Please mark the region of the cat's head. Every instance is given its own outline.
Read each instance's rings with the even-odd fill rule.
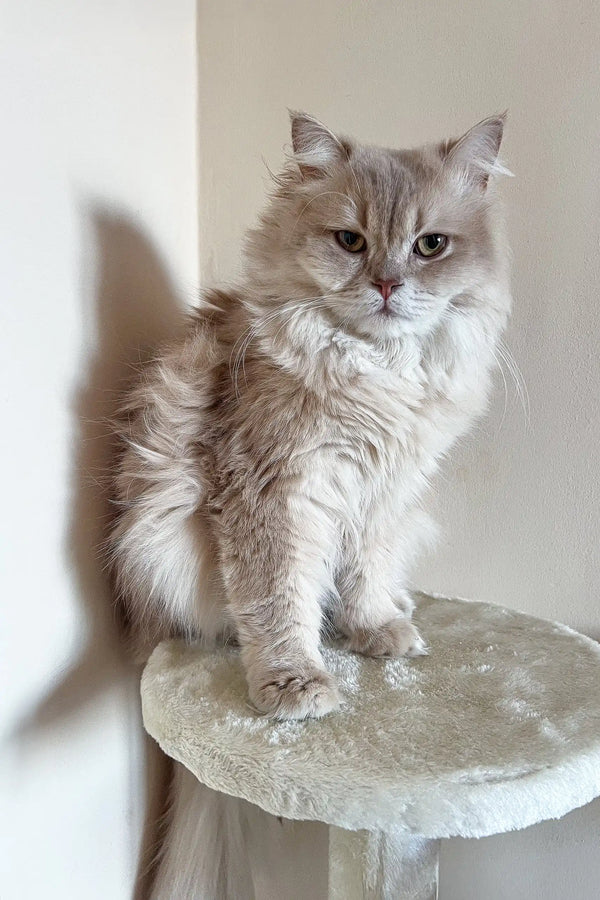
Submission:
[[[368,337],[390,339],[408,332],[426,334],[454,307],[485,303],[505,276],[505,254],[495,222],[493,193],[489,188],[490,177],[503,170],[497,160],[505,116],[487,118],[458,139],[413,150],[393,150],[361,145],[333,134],[325,125],[303,113],[291,114],[293,155],[278,182],[279,186],[258,227],[250,234],[247,253],[254,280],[264,292],[266,311],[284,303],[291,309],[305,307],[324,310],[332,324]]]

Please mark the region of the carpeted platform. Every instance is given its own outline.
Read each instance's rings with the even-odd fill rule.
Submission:
[[[325,650],[326,665],[339,678],[345,700],[344,708],[320,720],[277,722],[257,715],[249,705],[245,680],[235,650],[208,652],[180,642],[165,642],[155,650],[145,670],[142,685],[144,723],[166,753],[185,764],[203,783],[219,791],[246,799],[272,813],[291,819],[316,819],[348,829],[384,829],[394,827],[427,837],[480,836],[523,827],[547,818],[558,817],[600,794],[600,645],[563,626],[487,604],[419,595],[415,619],[430,648],[430,656],[412,659],[370,660],[334,648]]]

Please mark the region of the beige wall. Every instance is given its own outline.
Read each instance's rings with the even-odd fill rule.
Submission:
[[[261,204],[268,179],[263,159],[276,170],[288,139],[286,107],[306,109],[337,129],[373,142],[404,146],[461,132],[483,116],[508,107],[510,114],[503,154],[517,177],[504,184],[514,255],[515,310],[507,340],[527,384],[530,408],[529,423],[507,375],[507,397],[500,376],[491,414],[458,451],[439,483],[438,514],[446,534],[436,554],[420,567],[418,585],[496,602],[565,622],[600,638],[598,510],[600,489],[598,462],[600,395],[598,312],[600,204],[597,170],[600,112],[598,49],[600,17],[596,3],[450,0],[425,4],[408,0],[305,0],[301,3],[260,0],[199,0],[200,253],[204,281],[230,276],[236,268],[242,234]],[[593,898],[600,880],[600,859],[588,836],[600,827],[600,804],[596,803],[559,823],[531,828],[527,833],[473,843],[451,842],[444,850],[442,889],[443,900],[495,900]]]
[[[135,872],[144,793],[143,755],[137,682],[127,674],[116,651],[114,616],[96,551],[105,513],[99,494],[107,456],[105,416],[114,410],[114,393],[125,362],[136,346],[160,337],[177,306],[176,285],[187,293],[197,280],[197,218],[195,10],[193,0],[77,0],[14,2],[1,2],[0,56],[1,164],[0,266],[2,435],[0,443],[2,486],[0,561],[0,730],[3,738],[0,771],[0,895],[7,900],[130,900]]]

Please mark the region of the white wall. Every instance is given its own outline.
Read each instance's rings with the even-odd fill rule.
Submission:
[[[123,898],[131,896],[142,812],[143,749],[137,721],[137,686],[119,659],[106,588],[94,551],[106,512],[97,483],[108,452],[104,425],[126,359],[168,332],[180,295],[193,295],[197,266],[194,6],[192,0],[108,0],[3,2],[1,31],[2,199],[0,246],[3,441],[1,712],[3,734],[1,894],[3,898]],[[267,179],[261,156],[276,169],[287,134],[285,106],[305,108],[339,129],[376,142],[402,145],[453,133],[496,109],[511,108],[504,154],[519,177],[505,186],[515,257],[515,312],[508,339],[530,390],[531,426],[510,391],[505,415],[500,390],[487,423],[460,451],[440,489],[440,514],[447,524],[446,541],[418,575],[422,585],[505,603],[600,635],[596,598],[599,410],[597,287],[599,77],[596,46],[599,13],[592,2],[437,3],[306,0],[301,4],[261,0],[199,0],[201,263],[206,280],[229,275],[235,267],[241,235],[262,201]],[[558,822],[478,842],[448,842],[442,855],[443,900],[595,898],[600,875],[597,841],[600,807],[596,802]]]
[[[537,615],[559,619],[600,638],[600,608],[597,602],[600,547],[597,536],[600,378],[597,309],[600,270],[598,248],[600,199],[597,172],[600,112],[599,11],[593,0],[563,2],[454,0],[425,4],[411,0],[306,0],[298,4],[269,0],[203,0],[199,3],[201,264],[206,280],[230,276],[236,267],[241,236],[260,206],[268,180],[262,157],[274,170],[280,165],[282,144],[289,141],[285,107],[307,109],[335,129],[378,143],[403,146],[458,133],[484,116],[508,107],[510,114],[503,154],[518,177],[504,185],[514,252],[515,311],[507,339],[529,389],[530,426],[509,382],[506,402],[500,377],[491,416],[458,451],[439,488],[439,513],[447,534],[436,555],[421,567],[417,580],[422,586],[506,604]],[[444,900],[595,899],[600,876],[597,835],[600,824],[599,802],[559,822],[532,828],[525,833],[475,842],[448,842],[443,851],[441,886]]]
[[[106,429],[100,420],[109,413],[125,360],[137,345],[151,343],[165,331],[177,305],[176,284],[189,294],[197,281],[197,215],[195,9],[193,0],[85,0],[2,2],[0,102],[2,111],[0,272],[2,313],[2,627],[1,632],[3,745],[0,892],[4,900],[131,898],[138,846],[143,796],[143,755],[135,678],[128,676],[115,649],[115,625],[95,552],[105,511],[97,485],[107,453]]]

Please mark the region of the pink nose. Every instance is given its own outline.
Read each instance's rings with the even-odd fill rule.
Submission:
[[[387,301],[395,288],[399,287],[401,285],[393,280],[386,280],[384,281],[375,281],[371,283],[378,289],[382,296],[385,301]]]

